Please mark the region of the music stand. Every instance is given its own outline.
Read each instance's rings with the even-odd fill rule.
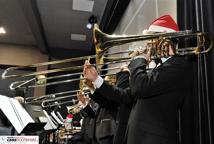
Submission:
[[[43,113],[45,114],[45,117],[39,117],[39,120],[42,122],[47,122],[47,123],[44,128],[46,131],[54,131],[58,129],[58,125],[56,121],[44,110],[43,109]]]
[[[2,95],[0,95],[0,108],[4,114],[8,119],[11,123],[18,133],[18,134],[25,133],[33,133],[42,130],[46,123],[42,122],[43,123],[34,120],[23,107],[16,99],[7,97]]]

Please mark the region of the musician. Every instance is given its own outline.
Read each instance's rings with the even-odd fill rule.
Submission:
[[[88,96],[86,96],[82,93],[81,92],[77,92],[77,97],[79,101],[79,106],[83,108],[81,109],[80,110],[80,114],[83,118],[81,126],[81,144],[92,144],[92,139],[88,136],[90,132],[89,133],[90,126],[90,122],[93,117],[94,117],[94,113],[95,113],[92,107],[91,106],[90,100]]]
[[[112,96],[109,96],[105,97],[105,95],[101,95],[101,94],[97,88],[94,93],[99,93],[95,99],[99,99],[101,102],[106,100],[111,101],[110,105],[116,105],[115,110],[113,111],[117,111],[116,121],[117,125],[116,126],[116,130],[113,143],[116,144],[120,144],[123,140],[125,136],[126,129],[129,116],[131,109],[131,105],[132,103],[130,101],[122,102],[120,98]],[[123,65],[120,72],[116,74],[116,81],[114,79],[114,83],[116,82],[116,85],[119,87],[124,89],[129,87],[129,72],[127,66],[128,65]],[[107,75],[105,78],[105,82],[107,79],[109,87],[111,84],[109,86],[109,80],[112,84],[112,80],[110,80],[109,79]],[[92,85],[89,87],[93,87],[93,83],[88,83],[87,85]]]
[[[192,90],[188,88],[191,83],[192,79],[191,74],[192,72],[190,63],[184,57],[176,56],[172,46],[168,47],[170,57],[166,58],[162,58],[162,64],[150,71],[147,71],[146,68],[150,60],[151,54],[150,50],[136,50],[135,54],[133,58],[128,67],[130,72],[130,90],[124,90],[117,87],[112,87],[108,86],[98,75],[94,67],[93,67],[88,63],[85,64],[84,69],[84,75],[87,79],[91,80],[102,95],[116,97],[120,97],[122,101],[124,101],[123,96],[126,100],[133,99],[133,105],[131,113],[129,119],[127,130],[126,139],[125,143],[130,144],[179,144],[178,133],[178,111],[182,106],[184,99],[190,95]],[[178,27],[170,15],[166,15],[154,20],[148,30],[148,31],[153,32],[174,32],[178,31]]]
[[[113,103],[107,100],[100,99],[100,98],[98,95],[100,94],[96,92],[89,96],[95,101],[92,101],[89,103],[86,102],[87,97],[86,97],[79,93],[78,95],[78,99],[82,102],[83,106],[83,110],[86,114],[85,115],[87,119],[88,123],[86,125],[84,122],[84,130],[83,130],[87,136],[90,140],[87,140],[89,142],[91,139],[92,143],[93,144],[112,144],[113,142],[113,138],[115,133],[116,121],[115,123],[117,109],[116,108]],[[91,119],[88,121],[89,117]]]

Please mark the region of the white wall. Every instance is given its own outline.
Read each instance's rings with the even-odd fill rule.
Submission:
[[[170,14],[175,20],[176,22],[176,0],[131,0],[131,1],[120,23],[115,31],[116,34],[141,34],[142,30],[147,28],[154,19],[166,14]]]
[[[167,14],[171,15],[174,19],[176,22],[177,20],[176,15],[177,10],[176,9],[176,5],[177,1],[175,0],[131,0],[129,5],[114,33],[114,34],[119,35],[124,34],[129,35],[142,34],[143,29],[147,29],[153,20],[163,15]],[[134,42],[136,43],[132,43],[120,46],[117,46],[117,48],[113,48],[110,50],[111,52],[120,50],[133,49],[140,46],[144,45],[144,43],[142,42]]]
[[[38,48],[32,47],[27,47],[11,45],[6,45],[0,44],[0,66],[1,64],[6,65],[24,65],[36,63],[40,62],[44,62],[48,61],[48,56],[44,54],[41,54]]]

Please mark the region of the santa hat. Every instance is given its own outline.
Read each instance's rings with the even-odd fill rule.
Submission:
[[[176,23],[170,15],[165,15],[163,16],[162,16],[152,22],[148,29],[144,30],[143,33],[144,34],[155,32],[175,32],[179,31],[179,29]]]

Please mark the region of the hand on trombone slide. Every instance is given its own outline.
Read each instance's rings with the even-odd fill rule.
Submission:
[[[125,71],[130,72],[128,68],[128,64],[125,64],[121,66],[120,69],[121,72],[127,72]]]
[[[148,64],[151,60],[151,49],[150,48],[146,48],[142,49],[143,48],[138,48],[136,49],[131,53],[128,55],[133,58],[138,57],[142,57],[147,60]]]
[[[83,72],[85,79],[86,79],[93,82],[97,79],[98,75],[98,73],[94,66],[92,66],[88,60],[86,60],[84,66]]]
[[[77,91],[77,95],[78,101],[79,101],[81,105],[86,106],[89,102],[90,98],[86,95],[83,93],[79,91],[78,93]]]
[[[91,81],[86,78],[85,80],[84,78],[84,84],[91,90],[95,90],[94,86],[92,82],[93,81]]]

